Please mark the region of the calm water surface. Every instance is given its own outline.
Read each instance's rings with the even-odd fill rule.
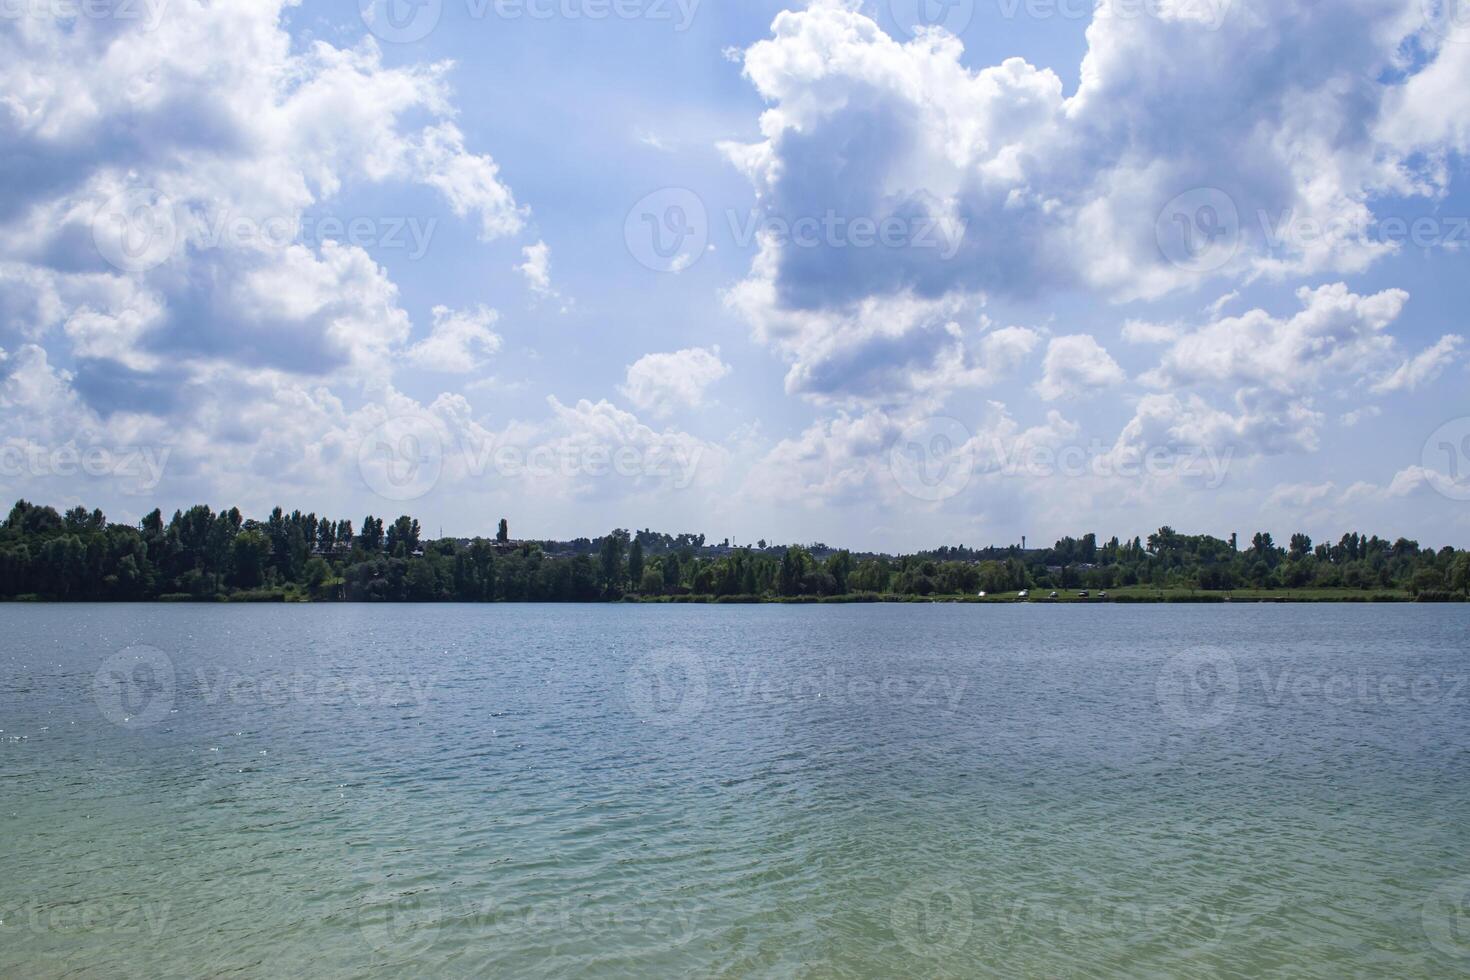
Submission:
[[[639,976],[796,977],[993,976],[1470,976],[1470,606],[757,606],[5,606],[0,611],[0,976]]]

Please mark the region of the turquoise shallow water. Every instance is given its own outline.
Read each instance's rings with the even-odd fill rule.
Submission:
[[[1470,976],[1470,606],[843,606],[839,607],[449,606],[10,606],[0,607],[0,976],[690,976],[835,977],[950,976]]]

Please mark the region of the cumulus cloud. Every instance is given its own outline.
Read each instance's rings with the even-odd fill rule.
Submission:
[[[1448,171],[1420,166],[1464,142],[1451,97],[1436,105],[1432,96],[1463,79],[1463,52],[1433,42],[1416,0],[1347,0],[1329,10],[1308,0],[1227,4],[1223,17],[1200,17],[1201,4],[1155,4],[1146,16],[1093,18],[1078,91],[1068,97],[1057,74],[1015,58],[977,70],[965,67],[960,41],[938,30],[901,44],[847,2],[818,0],[805,9],[778,14],[769,37],[744,51],[744,74],[766,102],[759,142],[723,145],[728,159],[749,177],[762,209],[789,224],[805,217],[839,229],[815,244],[765,236],[747,280],[731,291],[732,306],[795,362],[787,390],[822,396],[870,396],[876,384],[922,392],[954,383],[953,374],[933,369],[952,349],[943,326],[983,295],[1025,297],[1076,287],[1113,299],[1154,298],[1219,277],[1235,280],[1361,270],[1396,247],[1371,235],[1375,196],[1439,193]],[[846,229],[859,219],[908,230],[893,247],[856,247]],[[1384,122],[1407,104],[1431,118],[1415,137]],[[1132,339],[1164,342],[1159,331],[1138,326]],[[879,360],[902,367],[879,374],[870,367]],[[1415,44],[1428,53],[1422,62],[1405,54]],[[1216,317],[1234,295],[1228,294],[1209,310]]]
[[[1263,386],[1283,392],[1299,392],[1315,388],[1330,374],[1359,374],[1391,359],[1394,342],[1385,329],[1399,317],[1410,296],[1403,290],[1393,289],[1367,296],[1352,293],[1344,283],[1312,289],[1303,287],[1296,294],[1302,309],[1289,317],[1277,317],[1260,308],[1235,317],[1224,318],[1179,336],[1164,354],[1159,366],[1145,377],[1146,382],[1159,386],[1200,383]]]
[[[1164,344],[1175,340],[1180,332],[1180,326],[1171,324],[1161,324],[1138,320],[1127,320],[1121,330],[1122,339],[1131,344]]]
[[[1233,412],[1214,407],[1198,395],[1154,394],[1141,397],[1131,420],[1125,425],[1112,450],[1119,461],[1151,453],[1182,457],[1203,453],[1219,458],[1315,451],[1319,444],[1317,430],[1324,418],[1305,401],[1288,399],[1261,389],[1242,389],[1235,394]]]
[[[1315,484],[1308,483],[1288,484],[1280,484],[1273,488],[1266,501],[1267,508],[1285,506],[1300,509],[1323,503],[1337,488],[1332,481]]]
[[[417,412],[468,421],[468,406],[447,395],[424,404],[402,395],[388,383],[396,362],[437,371],[469,371],[500,346],[491,309],[435,310],[426,336],[412,345],[413,324],[375,251],[410,246],[423,254],[438,218],[371,215],[345,210],[346,191],[388,182],[431,187],[447,209],[489,239],[520,232],[527,216],[489,156],[476,151],[456,124],[446,64],[386,64],[371,38],[349,48],[290,36],[283,23],[287,0],[232,4],[177,0],[142,8],[153,18],[67,16],[55,6],[24,5],[0,27],[0,178],[0,343],[5,343],[5,439],[65,446],[145,444],[170,450],[174,490],[216,497],[221,486],[259,506],[279,490],[363,487],[353,448],[385,413]],[[351,389],[352,409],[330,385]]]
[[[639,409],[652,411],[657,417],[666,417],[678,408],[693,408],[701,405],[708,387],[730,373],[730,367],[719,358],[719,348],[690,348],[668,353],[653,353],[643,356],[627,368],[625,383],[618,390]]]
[[[456,311],[441,305],[432,309],[433,325],[430,334],[406,352],[407,361],[429,370],[450,373],[467,373],[478,369],[483,363],[484,357],[496,353],[501,347],[501,338],[490,328],[500,318],[497,312],[482,306],[470,310]]]
[[[1120,366],[1092,336],[1083,334],[1054,338],[1049,342],[1043,365],[1043,376],[1036,386],[1037,393],[1046,401],[1078,397],[1095,390],[1120,384],[1127,378]]]
[[[1378,393],[1401,391],[1414,391],[1420,386],[1434,381],[1455,358],[1464,341],[1462,336],[1450,334],[1442,337],[1434,345],[1404,362],[1391,373],[1373,385],[1372,390]]]
[[[412,328],[393,283],[367,250],[403,237],[403,221],[333,213],[346,185],[400,180],[435,187],[453,213],[477,222],[483,238],[519,231],[525,215],[489,157],[472,152],[454,122],[445,64],[386,67],[372,40],[344,49],[319,41],[295,47],[281,24],[283,2],[224,5],[178,0],[152,23],[93,17],[59,18],[31,4],[0,33],[0,84],[6,93],[0,135],[8,147],[0,207],[0,276],[19,287],[10,297],[20,329],[46,344],[65,339],[84,397],[145,403],[152,375],[200,376],[229,364],[309,375],[386,373],[388,353],[406,342]]]
[[[522,248],[523,262],[515,267],[525,280],[529,288],[536,294],[544,297],[553,294],[550,276],[550,248],[543,240]]]

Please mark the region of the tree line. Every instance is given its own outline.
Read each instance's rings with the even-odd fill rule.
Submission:
[[[1306,534],[1293,534],[1283,548],[1266,532],[1255,533],[1249,545],[1205,535],[1183,535],[1166,526],[1144,539],[1098,541],[1096,534],[1064,538],[1046,549],[948,547],[906,556],[855,553],[818,544],[737,546],[707,543],[704,535],[615,530],[601,537],[567,541],[512,541],[504,518],[493,537],[425,539],[417,519],[367,516],[359,523],[277,508],[263,521],[243,517],[237,507],[218,512],[200,504],[165,519],[157,508],[136,525],[108,522],[101,511],[77,507],[65,512],[20,500],[0,528],[0,597],[56,600],[289,599],[364,601],[605,601],[632,598],[802,599],[948,596],[1064,589],[1108,590],[1132,586],[1210,591],[1332,589],[1409,593],[1423,600],[1465,598],[1470,594],[1470,552],[1422,547],[1415,541],[1347,533],[1335,543],[1314,543]]]

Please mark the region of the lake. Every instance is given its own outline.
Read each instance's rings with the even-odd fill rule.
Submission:
[[[1067,976],[1470,976],[1470,605],[305,606],[0,606],[0,976],[716,976],[720,977]]]

